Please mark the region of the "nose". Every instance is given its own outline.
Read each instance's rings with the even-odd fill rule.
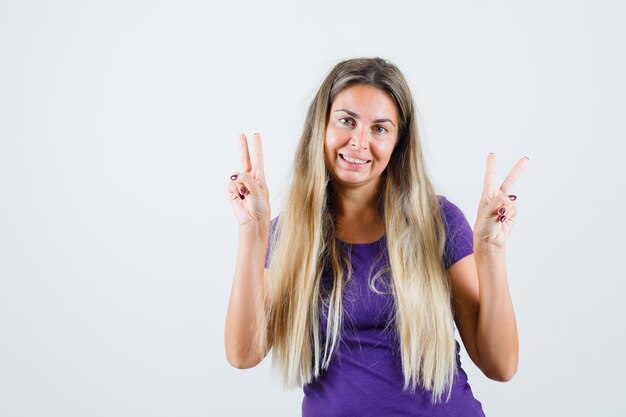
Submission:
[[[354,129],[352,137],[350,141],[351,146],[357,149],[367,149],[368,145],[368,137],[367,133],[365,129],[361,128],[362,129]]]

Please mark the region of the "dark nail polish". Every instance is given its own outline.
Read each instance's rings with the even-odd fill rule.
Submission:
[[[244,199],[244,194],[243,196],[240,192],[239,195],[240,199],[244,200],[242,199]]]
[[[240,192],[240,194],[244,195],[248,193],[248,191],[246,187],[244,186],[242,186]]]
[[[515,201],[517,198],[517,196],[515,195],[508,195],[511,201]]]
[[[500,218],[500,222],[504,222],[506,220],[506,216],[503,216]]]
[[[236,174],[234,174],[230,176],[231,181],[232,180],[236,180],[238,177],[238,175]]]
[[[506,211],[507,210],[503,207],[502,207],[498,210],[499,214],[504,215]]]

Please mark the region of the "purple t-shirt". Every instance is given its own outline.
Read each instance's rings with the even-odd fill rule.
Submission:
[[[319,377],[303,387],[304,393],[302,412],[303,417],[376,416],[461,416],[465,417],[484,416],[480,402],[475,399],[460,361],[458,341],[456,342],[457,356],[457,370],[453,383],[450,400],[435,405],[431,404],[431,392],[418,388],[414,393],[402,392],[404,378],[402,373],[398,338],[392,323],[394,312],[394,300],[389,290],[390,277],[388,272],[383,273],[375,283],[376,288],[384,294],[377,294],[370,289],[368,279],[388,264],[386,236],[375,242],[362,244],[339,243],[349,251],[354,273],[345,288],[343,296],[344,318],[341,343],[336,348],[328,368]],[[473,235],[472,230],[461,210],[441,195],[439,199],[444,221],[446,240],[443,259],[446,268],[473,252]],[[333,272],[326,269],[322,276],[322,285],[326,288],[332,288]],[[324,314],[320,314],[320,328],[325,329],[326,321]],[[269,247],[265,263],[267,268],[270,254]],[[272,231],[276,224],[277,217],[272,220]]]

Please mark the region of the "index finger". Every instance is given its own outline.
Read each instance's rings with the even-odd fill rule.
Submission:
[[[525,156],[519,160],[511,171],[505,179],[500,188],[503,193],[507,194],[509,189],[512,187],[519,178],[523,170],[529,159]]]
[[[261,140],[259,132],[253,135],[253,142],[252,165],[253,168],[261,173],[265,172],[264,171],[263,157]]]
[[[239,135],[241,152],[240,161],[241,159],[242,170],[245,172],[250,172],[252,168],[251,166],[250,159],[246,135],[242,133]]]
[[[483,194],[489,195],[493,192],[495,185],[495,153],[489,153],[487,160],[485,173]]]

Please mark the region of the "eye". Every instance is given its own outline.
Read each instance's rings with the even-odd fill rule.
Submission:
[[[353,119],[343,117],[345,118],[340,118],[339,121],[342,125],[343,124],[351,126],[355,124],[354,123]]]
[[[383,126],[379,125],[374,128],[377,133],[388,133],[388,129]]]

